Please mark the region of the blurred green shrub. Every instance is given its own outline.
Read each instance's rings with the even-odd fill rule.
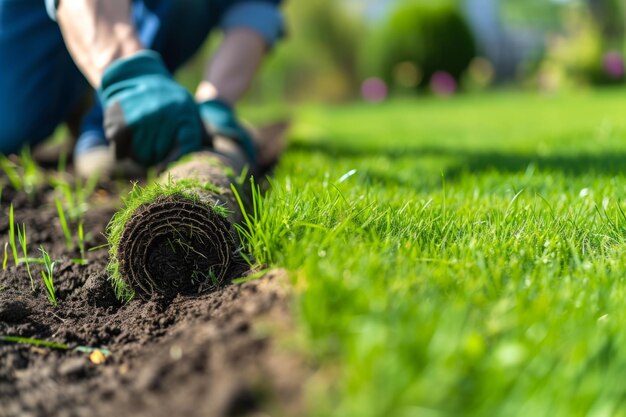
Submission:
[[[365,29],[365,25],[358,14],[352,13],[340,2],[335,0],[288,1],[284,8],[288,28],[286,39],[278,44],[265,65],[262,72],[251,93],[251,101],[273,101],[287,99],[291,101],[310,100],[338,101],[354,97],[358,91],[359,81],[359,50]]]
[[[587,7],[576,6],[564,10],[562,18],[562,31],[550,36],[547,41],[545,55],[539,65],[533,78],[537,86],[543,91],[553,91],[571,88],[583,85],[596,85],[619,84],[624,82],[623,65],[623,53],[613,37],[608,37],[596,18]]]
[[[626,34],[626,7],[623,0],[586,0],[590,12],[607,47],[617,49],[623,48],[624,38]]]
[[[365,67],[391,84],[406,87],[411,85],[405,81],[408,68],[412,66],[418,77],[412,77],[416,88],[428,85],[432,75],[438,71],[445,71],[459,81],[476,54],[476,47],[472,32],[456,6],[450,2],[421,2],[413,1],[400,5],[392,14],[384,26],[372,37],[364,57]]]

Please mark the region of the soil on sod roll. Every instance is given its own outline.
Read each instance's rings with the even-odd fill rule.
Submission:
[[[117,252],[120,274],[126,283],[141,297],[148,298],[155,293],[169,297],[178,294],[190,295],[203,293],[218,288],[227,278],[243,273],[243,262],[237,259],[234,253],[237,249],[233,227],[225,218],[213,211],[211,207],[201,202],[194,202],[183,196],[168,196],[159,198],[138,208],[125,226]]]
[[[137,297],[128,303],[118,302],[107,276],[108,247],[87,252],[88,263],[80,266],[70,260],[79,256],[78,250],[67,251],[50,189],[45,191],[32,201],[5,188],[0,206],[0,244],[8,241],[9,203],[15,204],[15,223],[26,225],[30,255],[36,257],[41,244],[57,261],[54,279],[59,305],[54,308],[47,299],[41,276],[42,265],[30,265],[37,288],[33,293],[25,265],[14,267],[11,254],[7,270],[0,269],[0,336],[17,336],[40,339],[77,346],[108,349],[111,353],[104,363],[97,364],[98,358],[76,350],[59,350],[22,344],[0,342],[0,417],[11,416],[224,416],[257,415],[260,410],[272,415],[298,414],[300,385],[304,368],[298,360],[279,347],[268,335],[289,330],[288,296],[285,290],[283,271],[275,271],[247,283],[226,285],[221,290],[194,296],[156,297],[146,300]],[[106,243],[103,233],[106,225],[118,207],[119,198],[112,186],[97,190],[85,219],[86,247],[95,248]]]
[[[231,187],[237,174],[224,158],[209,152],[199,152],[184,159],[162,175],[158,184],[153,185],[163,193],[155,194],[152,189],[137,190],[122,213],[122,220],[113,220],[114,227],[110,229],[111,243],[114,247],[111,255],[114,260],[112,272],[124,298],[130,291],[143,298],[149,298],[155,294],[170,297],[180,294],[189,295],[213,291],[233,276],[240,275],[245,269],[243,260],[237,254],[238,246],[234,224],[241,220],[240,209]]]

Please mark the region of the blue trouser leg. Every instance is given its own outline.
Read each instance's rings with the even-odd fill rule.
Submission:
[[[86,91],[87,83],[71,59],[66,49],[59,29],[56,23],[50,20],[41,0],[0,0],[0,154],[16,153],[23,145],[35,145],[53,133],[58,124],[67,118],[74,107],[79,103]]]

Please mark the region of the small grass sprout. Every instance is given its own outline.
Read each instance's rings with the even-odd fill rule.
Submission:
[[[0,342],[5,342],[14,343],[25,344],[38,347],[43,347],[53,349],[66,350],[70,349],[70,346],[66,344],[40,339],[31,338],[15,336],[4,336],[0,335]]]
[[[95,190],[98,182],[98,176],[92,176],[84,182],[79,178],[77,178],[74,184],[62,176],[57,176],[50,181],[52,185],[62,197],[66,208],[68,217],[72,220],[75,221],[82,219],[89,206],[88,201]]]
[[[29,148],[24,148],[19,159],[19,163],[14,162],[5,156],[0,155],[0,168],[5,174],[8,179],[10,185],[17,191],[22,191],[26,193],[31,203],[35,196],[35,192],[37,187],[42,181],[43,176],[39,167],[32,157]]]
[[[5,242],[4,248],[3,265],[2,263],[3,270],[6,270],[8,262],[9,257],[8,254],[8,242]]]
[[[42,259],[45,269],[41,272],[46,289],[48,298],[55,307],[59,305],[56,297],[56,292],[54,286],[54,269],[56,262],[52,261],[47,251],[40,245],[40,250],[42,254]]]
[[[74,246],[72,236],[62,204],[59,198],[55,198],[55,203],[59,217],[60,222],[63,233],[65,240],[66,246],[68,250],[72,250]]]
[[[67,165],[68,153],[69,152],[65,151],[60,154],[57,165],[57,172],[60,173],[65,173],[67,170]]]
[[[111,350],[101,347],[81,346],[83,345],[73,346],[69,344],[40,339],[16,336],[6,336],[0,335],[0,342],[9,343],[25,344],[32,346],[53,349],[58,350],[71,351],[90,354],[99,353],[105,358],[111,355]]]
[[[3,155],[0,155],[0,168],[5,174],[8,180],[10,185],[16,190],[20,191],[24,189],[24,186],[22,178],[18,172],[16,164],[12,162],[9,158]]]
[[[20,161],[23,169],[24,191],[30,196],[28,197],[33,197],[37,187],[42,181],[43,178],[41,169],[40,168],[32,157],[29,147],[22,149]]]
[[[28,255],[27,246],[27,242],[26,227],[23,223],[21,229],[18,225],[18,238],[22,251],[24,257],[23,260],[26,266],[29,278],[30,278],[31,286],[32,291],[35,291],[35,285],[34,280],[32,276]]]
[[[12,203],[9,212],[9,241],[11,248],[15,266],[19,265],[18,264],[17,246],[16,245],[15,232],[14,209]]]
[[[84,227],[82,221],[78,223],[77,230],[77,244],[81,258],[74,259],[71,261],[80,265],[84,265],[88,263],[85,254],[85,246]]]
[[[84,236],[84,230],[83,221],[78,224],[77,236],[78,234],[78,244],[80,253],[82,258],[84,258],[85,253]]]
[[[80,178],[77,178],[76,182],[75,193],[75,200],[74,211],[70,210],[70,216],[73,220],[77,220],[83,216],[86,212],[88,208],[88,201],[92,194],[93,194],[98,183],[98,176],[93,175],[88,178],[84,184]]]

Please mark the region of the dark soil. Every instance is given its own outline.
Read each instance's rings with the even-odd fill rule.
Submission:
[[[172,299],[135,300],[123,305],[116,300],[105,270],[109,249],[105,247],[88,252],[88,265],[81,265],[71,262],[80,254],[66,250],[56,209],[51,203],[51,190],[43,190],[34,201],[6,189],[2,196],[0,212],[0,255],[8,238],[8,214],[10,201],[15,205],[16,222],[26,224],[30,256],[37,257],[42,244],[57,261],[55,283],[59,305],[55,307],[48,301],[42,282],[40,265],[31,265],[37,289],[33,293],[25,266],[14,267],[11,255],[7,271],[0,270],[0,336],[17,336],[42,339],[76,346],[105,347],[112,353],[103,364],[95,364],[87,353],[0,342],[0,416],[147,416],[154,417],[267,415],[297,414],[303,366],[293,355],[279,349],[269,335],[289,330],[288,295],[283,271],[275,271],[260,279],[237,285],[232,284],[214,292],[194,297],[179,295]],[[119,199],[112,185],[98,190],[85,219],[86,247],[96,247],[106,243],[103,233]]]

